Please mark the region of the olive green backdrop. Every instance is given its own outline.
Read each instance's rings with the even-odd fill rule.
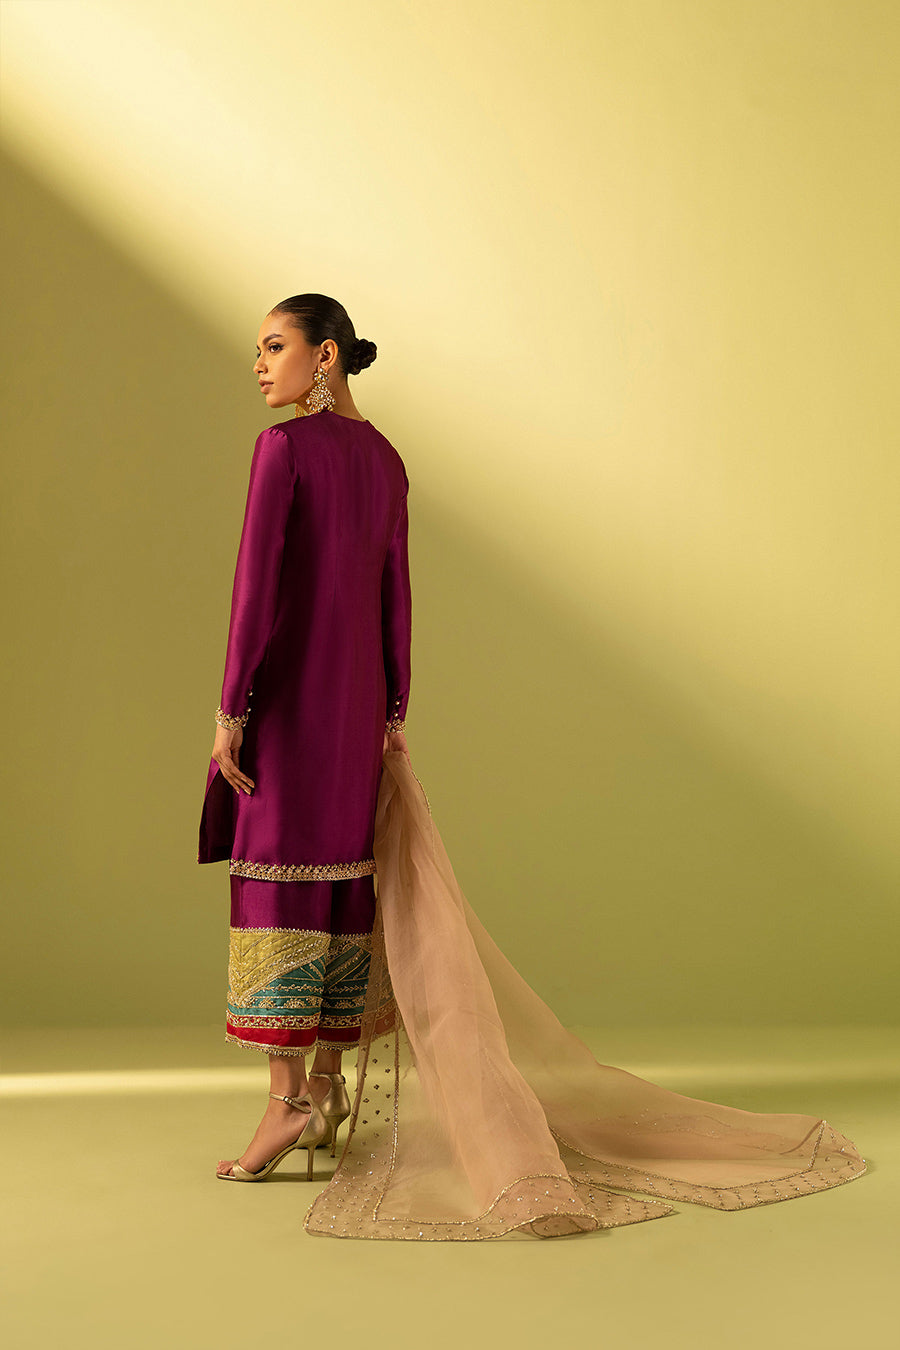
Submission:
[[[394,441],[409,467],[414,620],[410,750],[462,885],[479,916],[528,980],[568,1024],[877,1022],[895,1017],[898,581],[893,216],[896,194],[887,170],[894,89],[887,5],[505,5],[347,5],[342,30],[270,4],[263,45],[255,17],[239,6],[6,4],[6,282],[3,367],[9,432],[4,497],[5,914],[3,1018],[12,1027],[214,1023],[224,1011],[228,867],[196,865],[196,837],[224,658],[231,584],[254,436],[272,420],[250,373],[258,322],[278,298],[302,289],[337,294],[380,357],[351,387],[360,409]],[[65,78],[94,80],[79,102],[54,79],[66,14],[77,11],[81,44]]]

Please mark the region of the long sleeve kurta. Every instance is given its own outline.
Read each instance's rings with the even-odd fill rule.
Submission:
[[[411,598],[408,557],[408,478],[400,454],[372,424],[326,411],[270,426],[256,439],[234,581],[220,708],[228,715],[247,718],[239,754],[240,767],[256,784],[250,795],[231,788],[214,759],[210,761],[199,832],[198,863],[228,859],[231,874],[281,881],[359,876],[374,872],[374,821],[386,726],[403,726],[410,692]]]

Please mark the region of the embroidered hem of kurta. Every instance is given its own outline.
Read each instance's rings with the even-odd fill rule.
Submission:
[[[272,881],[337,880],[373,874],[376,870],[374,857],[355,861],[324,864],[282,864],[258,862],[232,858],[229,864],[229,873],[233,875]]]

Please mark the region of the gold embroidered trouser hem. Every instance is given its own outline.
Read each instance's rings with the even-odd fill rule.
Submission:
[[[279,1046],[266,1044],[262,1042],[253,1041],[225,1032],[225,1042],[239,1045],[245,1048],[255,1049],[268,1055],[291,1056],[304,1056],[308,1054],[314,1054],[317,1050],[340,1051],[356,1050],[358,1042],[346,1043],[340,1043],[318,1040],[309,1046],[301,1047]]]

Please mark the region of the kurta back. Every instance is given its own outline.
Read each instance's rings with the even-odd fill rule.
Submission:
[[[227,715],[246,718],[239,766],[256,782],[252,794],[235,793],[211,759],[200,829],[199,863],[229,858],[231,873],[280,881],[355,876],[374,871],[373,831],[385,725],[402,725],[410,693],[411,599],[408,557],[408,476],[398,451],[371,423],[326,412],[291,419],[264,430],[256,440],[236,569],[220,708]]]

